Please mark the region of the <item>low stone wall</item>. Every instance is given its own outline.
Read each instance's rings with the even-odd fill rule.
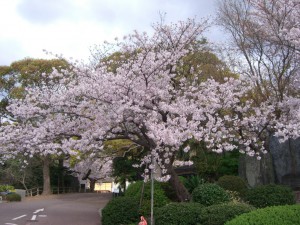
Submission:
[[[15,192],[21,196],[21,200],[24,200],[26,196],[26,190],[22,189],[15,189]]]

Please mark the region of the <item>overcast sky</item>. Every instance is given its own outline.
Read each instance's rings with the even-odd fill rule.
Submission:
[[[150,31],[152,23],[160,21],[160,13],[166,13],[166,21],[171,22],[195,17],[198,19],[205,17],[213,18],[216,6],[216,0],[0,0],[0,25],[1,29],[0,38],[0,65],[8,65],[12,62],[28,57],[35,58],[45,58],[47,57],[43,51],[45,49],[54,53],[81,60],[87,60],[89,56],[89,51],[90,47],[96,44],[101,44],[105,40],[109,41],[116,37],[122,37],[135,29],[141,31]],[[216,40],[221,38],[222,34],[219,30],[214,29],[208,34],[209,40]]]

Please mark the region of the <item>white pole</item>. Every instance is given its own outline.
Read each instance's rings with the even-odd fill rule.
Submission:
[[[155,167],[151,169],[151,223],[150,221],[151,225],[154,225],[153,219],[153,215],[154,201],[154,171]],[[153,155],[152,157],[152,168],[154,164],[153,159]]]

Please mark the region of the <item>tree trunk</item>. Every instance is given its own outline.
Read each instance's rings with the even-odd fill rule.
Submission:
[[[182,202],[186,202],[190,200],[190,194],[183,184],[181,182],[173,167],[171,165],[169,169],[169,175],[170,173],[171,177],[169,181],[170,185],[172,186],[175,191],[178,201]]]
[[[62,193],[65,193],[65,189],[64,174],[64,167],[63,165],[64,161],[63,159],[59,159],[59,169],[58,184],[58,188],[61,188],[62,189]]]
[[[89,179],[90,181],[90,191],[93,192],[94,192],[96,180],[94,179]]]
[[[50,176],[50,160],[49,156],[45,156],[43,159],[43,190],[42,195],[49,195],[53,193],[51,193]]]
[[[25,183],[26,179],[26,174],[24,171],[24,173],[21,180],[20,181],[27,193],[28,189],[26,185],[26,181]]]
[[[167,170],[167,174],[171,175],[170,176],[169,182],[171,186],[175,192],[177,200],[177,201],[181,202],[185,202],[189,201],[191,197],[190,194],[186,188],[181,182],[173,167],[173,163],[175,159],[175,158],[174,154],[170,159],[170,163],[165,165]],[[161,152],[161,158],[164,157],[162,156],[163,152]]]
[[[123,182],[122,187],[123,187],[123,191],[125,194],[126,188],[126,178]]]

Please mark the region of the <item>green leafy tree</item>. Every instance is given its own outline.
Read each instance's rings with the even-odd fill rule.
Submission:
[[[180,65],[178,65],[177,70],[178,78],[184,77],[187,78],[191,78],[191,71],[195,72],[198,76],[198,83],[208,80],[206,79],[213,79],[223,84],[225,77],[230,78],[228,77],[238,78],[238,75],[230,71],[229,67],[221,60],[218,57],[207,45],[207,41],[205,39],[194,43],[194,44],[198,50],[184,57]]]
[[[6,109],[9,104],[10,100],[16,98],[22,98],[26,95],[25,88],[31,86],[41,86],[51,80],[49,75],[52,73],[54,68],[61,70],[70,68],[68,64],[65,60],[59,59],[51,59],[53,60],[25,58],[25,59],[13,62],[10,66],[0,66],[0,91],[1,95],[0,102],[0,110],[1,122],[5,119],[13,119]]]
[[[238,175],[238,168],[239,158],[240,154],[238,150],[235,150],[231,152],[226,152],[219,154],[210,151],[206,146],[204,142],[197,142],[189,139],[189,146],[191,147],[190,152],[186,153],[182,150],[180,151],[177,157],[183,160],[192,160],[195,171],[197,175],[205,180],[212,181],[216,181],[220,176],[227,175]]]
[[[115,157],[113,161],[113,177],[115,177],[115,181],[120,184],[120,186],[125,192],[126,188],[126,181],[130,181],[128,182],[139,180],[141,179],[141,175],[143,171],[143,168],[137,168],[133,167],[134,164],[138,164],[139,163],[143,153],[136,151],[132,150],[132,151],[125,152],[124,156]]]
[[[0,176],[0,183],[4,183],[11,184],[17,188],[23,188],[27,190],[31,188],[38,187],[42,185],[42,165],[40,160],[36,157],[31,158],[26,156],[18,155],[16,158],[8,160],[3,164],[5,165],[1,165]]]

